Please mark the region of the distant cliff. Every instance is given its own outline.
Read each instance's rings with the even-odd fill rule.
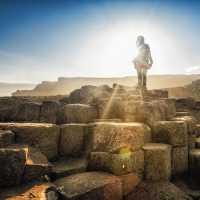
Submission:
[[[19,90],[13,93],[13,96],[45,96],[64,95],[68,94],[72,91],[84,85],[93,85],[98,86],[104,84],[110,85],[110,86],[114,83],[116,83],[128,86],[135,86],[137,82],[137,77],[133,76],[128,76],[130,77],[98,78],[81,77],[73,78],[58,78],[58,80],[54,82],[45,81],[37,85],[34,89],[30,90]],[[152,75],[148,77],[148,88],[151,89],[169,88],[176,87],[182,87],[191,83],[195,80],[200,79],[200,75]]]
[[[17,90],[30,90],[34,88],[35,86],[35,84],[19,83],[0,83],[0,96],[10,96],[11,94]]]
[[[176,97],[192,97],[196,99],[196,100],[200,100],[200,79],[195,81],[194,81],[190,84],[186,85],[182,87],[178,87],[170,88],[167,89],[169,93],[169,96]]]

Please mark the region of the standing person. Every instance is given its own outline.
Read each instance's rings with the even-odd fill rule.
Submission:
[[[148,44],[145,44],[144,39],[144,37],[140,35],[140,36],[137,37],[136,44],[138,51],[137,55],[136,56],[133,61],[136,71],[137,69],[138,83],[137,88],[140,89],[145,90],[147,89],[146,85],[147,77],[147,70],[151,68],[153,63],[153,60],[152,60],[150,48]]]

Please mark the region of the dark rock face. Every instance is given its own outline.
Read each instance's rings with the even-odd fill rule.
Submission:
[[[39,150],[32,147],[25,146],[23,147],[26,152],[26,163],[23,176],[23,181],[25,182],[29,182],[32,180],[38,180],[42,178],[42,176],[50,174],[52,166],[48,161],[45,155],[40,152]]]
[[[56,123],[57,121],[57,117],[60,107],[60,103],[57,101],[44,101],[41,106],[40,117],[40,122],[52,123]]]
[[[13,186],[20,184],[22,180],[22,176],[24,169],[25,165],[26,157],[25,151],[23,149],[9,148],[1,148],[0,151],[0,164],[1,162],[0,169],[0,187]]]
[[[61,159],[57,161],[52,163],[53,165],[52,171],[51,173],[51,177],[52,179],[56,179],[68,176],[70,175],[79,173],[84,172],[86,171],[87,167],[88,164],[87,159],[83,158],[72,158],[68,159],[64,158],[61,158]]]
[[[135,188],[133,192],[126,197],[125,200],[191,200],[193,199],[188,196],[176,186],[169,182],[142,182]]]
[[[26,103],[20,104],[17,110],[15,118],[15,121],[22,121],[22,122],[24,121],[37,122],[39,121],[40,111],[41,104],[39,103],[33,103],[29,102],[31,103]]]
[[[115,176],[108,174],[100,172],[87,172],[85,173],[81,173],[76,175],[72,175],[55,181],[55,184],[60,187],[64,187],[63,193],[64,199],[72,200],[76,199],[77,200],[85,200],[83,199],[92,200],[121,200],[122,198],[122,188],[120,179]]]
[[[62,156],[68,156],[73,157],[80,156],[83,152],[83,148],[84,144],[85,134],[87,126],[86,124],[63,124],[65,125],[61,125],[60,135],[59,154]]]
[[[8,146],[9,145],[13,144],[15,139],[15,135],[12,131],[8,130],[0,130],[0,148],[3,148]]]

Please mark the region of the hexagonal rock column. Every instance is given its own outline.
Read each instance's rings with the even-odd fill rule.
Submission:
[[[87,173],[82,173],[74,175],[59,179],[58,180],[54,182],[57,186],[62,187],[63,187],[63,193],[62,193],[64,197],[65,198],[69,200],[75,200],[73,199],[79,200],[83,199],[92,200],[96,199],[99,200],[122,200],[122,187],[121,180],[115,176],[106,173],[98,172],[85,172]]]
[[[44,101],[41,106],[40,115],[40,122],[52,123],[56,123],[57,121],[57,117],[59,110],[60,106],[59,102],[55,101]]]
[[[23,144],[27,144],[31,146],[39,148],[42,153],[47,156],[47,158],[51,160],[55,159],[58,155],[58,146],[59,134],[60,130],[58,126],[52,124],[40,123],[0,123],[0,129],[11,130],[15,133],[16,139],[16,143]]]
[[[172,98],[168,98],[164,99],[164,100],[167,106],[166,113],[166,120],[170,120],[171,118],[175,117],[177,113],[176,110],[176,104],[175,106],[176,102],[176,99]]]
[[[9,130],[0,130],[0,148],[1,148],[5,147],[14,143],[15,134],[11,131]]]
[[[171,147],[170,145],[155,143],[151,143],[144,145],[143,150],[144,148],[144,164],[145,168],[144,171],[144,175],[146,180],[157,181],[165,180],[169,180],[171,176]]]
[[[184,121],[186,123],[187,127],[188,134],[195,134],[196,127],[196,123],[197,123],[195,118],[191,116],[183,116],[179,117],[176,117],[171,120],[176,121]]]
[[[119,97],[115,97],[111,96],[110,98],[99,98],[96,106],[98,111],[98,117],[101,119],[106,119],[115,118],[124,119],[124,115],[125,111],[124,101]]]
[[[115,175],[124,175],[129,173],[133,173],[133,172],[139,176],[143,177],[144,165],[144,152],[141,150],[137,150],[139,151],[123,153],[115,154],[104,152],[91,152],[89,160],[89,170],[100,171],[104,171],[109,172]]]
[[[68,156],[75,157],[79,156],[84,153],[83,152],[84,144],[84,140],[86,133],[87,124],[65,124],[60,126],[61,129],[60,134],[59,153],[62,156]]]
[[[145,123],[151,126],[153,125],[155,121],[163,120],[165,119],[165,115],[166,105],[164,101],[154,100],[156,101],[127,101],[126,105],[125,106],[125,121],[130,122],[140,122]]]
[[[160,121],[156,122],[153,128],[152,135],[153,142],[156,142],[169,144],[173,146],[185,146],[188,144],[188,140],[187,127],[185,122],[181,121]]]
[[[200,149],[193,149],[195,150],[191,150],[189,154],[189,166],[190,172],[193,177],[194,178],[195,178],[199,179],[200,173]]]
[[[69,123],[85,123],[92,122],[96,117],[97,119],[97,112],[94,107],[90,106],[91,105],[81,104],[67,104],[62,108],[61,113],[60,119],[58,119],[59,123],[64,123],[62,124]]]
[[[20,104],[18,108],[15,116],[15,120],[13,121],[28,122],[39,122],[40,114],[40,110],[41,104],[39,103],[32,102],[28,102],[26,103]]]
[[[195,134],[197,137],[200,136],[200,124],[197,124],[196,127]]]
[[[125,123],[105,122],[101,122],[97,123],[93,123],[89,124],[89,128],[90,146],[92,152],[107,152],[114,153],[118,151],[123,148],[128,148],[132,151],[140,150],[144,143],[151,141],[151,132],[149,127],[141,123]]]
[[[188,139],[187,126],[185,122],[183,121],[158,121],[160,122],[156,122],[153,128],[152,135],[153,141],[156,142],[164,143],[172,145],[172,174],[175,175],[187,171],[188,167]]]
[[[25,165],[26,158],[26,154],[24,150],[23,149],[9,148],[0,148],[0,187],[14,186],[20,184],[22,180],[22,177]]]

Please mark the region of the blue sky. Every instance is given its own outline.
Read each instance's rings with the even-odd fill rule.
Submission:
[[[74,1],[60,0],[0,0],[0,82],[31,82],[36,83],[45,80],[55,80],[59,77],[90,76],[102,77],[127,76],[136,74],[131,62],[136,53],[135,40],[138,34],[143,34],[151,48],[154,61],[153,68],[148,72],[151,74],[181,74],[200,73],[200,59],[199,52],[200,42],[199,38],[200,34],[200,5],[199,1],[159,1],[109,0]]]

